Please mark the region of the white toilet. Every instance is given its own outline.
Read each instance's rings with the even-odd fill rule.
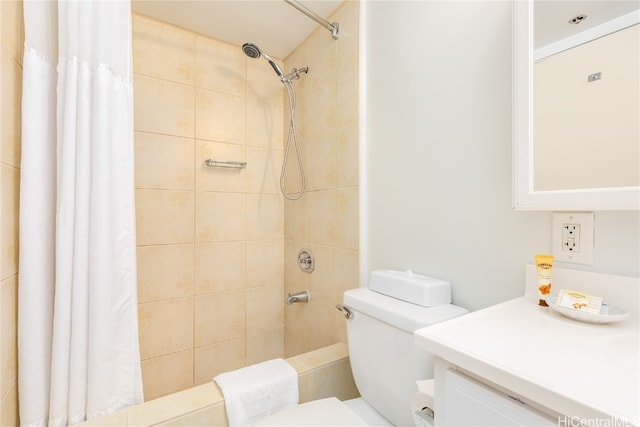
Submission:
[[[303,404],[277,413],[262,420],[258,425],[286,426],[321,425],[377,425],[414,426],[411,408],[411,397],[417,390],[416,381],[433,377],[433,357],[413,344],[413,332],[417,329],[465,314],[467,310],[450,304],[451,298],[450,286],[448,282],[411,273],[385,270],[372,272],[370,287],[349,290],[344,293],[344,306],[336,306],[348,316],[347,327],[349,356],[354,379],[361,398],[342,402],[335,398],[323,399]]]

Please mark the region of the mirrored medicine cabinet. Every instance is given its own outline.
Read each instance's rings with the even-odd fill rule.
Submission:
[[[640,10],[636,2],[538,0],[514,1],[514,210],[640,210],[640,78]]]

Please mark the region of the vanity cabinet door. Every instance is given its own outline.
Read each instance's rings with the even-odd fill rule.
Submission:
[[[520,401],[451,369],[446,369],[445,377],[444,417],[436,412],[436,424],[444,426],[530,426],[558,426],[557,420]]]

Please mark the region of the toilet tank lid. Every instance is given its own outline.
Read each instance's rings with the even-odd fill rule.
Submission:
[[[410,270],[403,271],[389,270],[376,270],[371,272],[370,284],[369,286],[371,290],[408,302],[426,307],[442,305],[451,303],[451,287],[449,282],[438,278],[418,274],[414,273]]]
[[[343,298],[344,305],[357,313],[359,312],[411,333],[418,329],[450,319],[468,313],[466,309],[450,304],[439,305],[434,307],[425,307],[410,303],[378,293],[367,288],[358,288],[345,291]]]

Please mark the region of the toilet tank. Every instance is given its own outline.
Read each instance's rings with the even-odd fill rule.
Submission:
[[[355,383],[363,399],[395,425],[414,425],[410,407],[411,397],[417,390],[416,381],[434,377],[432,356],[413,344],[413,331],[467,313],[465,309],[449,304],[443,304],[429,307],[413,303],[407,300],[412,298],[399,299],[367,288],[347,290],[344,294],[344,305],[350,309],[353,315],[347,322],[347,330],[350,361]],[[402,289],[403,284],[395,287],[390,283],[388,289]],[[402,281],[402,272],[397,276],[390,279]],[[421,296],[421,304],[426,300]],[[424,295],[418,291],[415,295]]]

